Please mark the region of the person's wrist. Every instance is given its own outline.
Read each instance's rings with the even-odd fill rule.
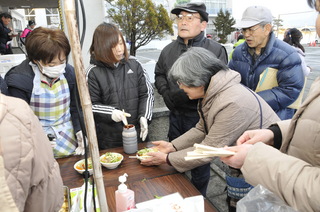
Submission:
[[[282,136],[280,128],[277,124],[272,124],[272,125],[267,128],[267,129],[271,131],[270,135],[271,133],[272,135],[270,137],[269,141],[266,143],[278,149],[280,149],[282,142]]]
[[[171,166],[172,166],[172,165],[169,160],[169,154],[171,153],[168,153],[166,157],[166,163]]]
[[[170,152],[173,152],[178,151],[175,146],[171,143],[170,142],[171,145]]]

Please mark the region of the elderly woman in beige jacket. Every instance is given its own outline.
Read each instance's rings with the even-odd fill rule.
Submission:
[[[14,211],[15,205],[19,212],[44,212],[42,211],[52,212],[59,211],[62,205],[64,197],[63,194],[63,185],[58,164],[54,158],[50,143],[42,128],[38,119],[25,101],[17,98],[10,97],[0,94],[0,163],[3,158],[3,164],[0,164],[0,175],[1,183],[6,183],[7,186],[1,188],[0,203],[0,211]]]
[[[247,182],[253,185],[261,184],[282,199],[290,206],[299,211],[320,211],[320,198],[319,194],[320,188],[320,118],[319,114],[320,110],[320,78],[317,78],[311,86],[308,96],[291,120],[282,121],[275,124],[268,129],[247,131],[237,140],[238,146],[228,148],[237,152],[234,156],[220,159],[228,165],[236,168],[240,168]],[[320,0],[308,0],[310,6],[315,7],[318,12],[320,12]],[[320,36],[320,15],[318,15],[317,22],[317,31]]]
[[[278,117],[266,102],[252,91],[240,84],[241,78],[239,73],[231,70],[207,50],[199,47],[192,47],[180,57],[173,65],[169,74],[170,78],[178,83],[180,88],[183,89],[190,99],[199,99],[199,109],[200,119],[196,126],[174,140],[170,143],[165,141],[157,141],[152,143],[162,152],[147,153],[153,157],[142,161],[141,164],[146,165],[156,165],[168,163],[180,172],[184,172],[194,168],[211,162],[213,158],[207,158],[185,161],[184,157],[187,156],[187,152],[194,150],[193,144],[198,143],[215,147],[223,147],[226,145],[234,145],[238,137],[247,129],[266,128],[272,123],[280,120]]]

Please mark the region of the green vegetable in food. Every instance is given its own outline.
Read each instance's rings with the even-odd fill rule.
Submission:
[[[82,161],[77,164],[76,168],[80,170],[85,170],[85,163],[84,158]],[[90,157],[88,160],[88,169],[92,169],[93,167],[92,166],[92,162]]]
[[[99,160],[103,163],[113,163],[118,162],[120,161],[122,157],[121,155],[109,152],[107,152],[103,155],[105,156],[103,157]]]
[[[146,153],[152,152],[156,152],[159,150],[155,148],[145,148],[140,150],[137,152],[138,157],[139,156],[145,156],[148,154]]]

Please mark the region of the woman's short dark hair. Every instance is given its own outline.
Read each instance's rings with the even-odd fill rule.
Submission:
[[[5,12],[1,13],[0,14],[0,18],[4,17],[6,19],[8,18],[12,19],[12,17],[9,13]]]
[[[112,48],[116,47],[119,41],[119,34],[123,42],[124,48],[124,58],[127,60],[129,56],[128,53],[127,48],[125,44],[125,41],[121,32],[115,25],[108,23],[102,23],[95,29],[90,49],[90,53],[96,60],[110,65],[115,63],[119,61],[118,60],[113,53]]]
[[[229,69],[221,60],[217,59],[215,55],[207,49],[200,47],[192,47],[180,56],[173,65],[169,73],[169,78],[174,81],[181,83],[189,87],[197,87],[204,86],[206,90],[209,85],[212,76],[213,76],[218,72],[222,70],[227,70]]]
[[[58,54],[59,59],[61,59],[61,53],[64,53],[66,57],[69,55],[71,48],[68,40],[65,34],[62,30],[58,29],[52,29],[41,27],[35,29],[30,33],[26,39],[26,47],[28,58],[32,61],[41,61],[46,64],[50,63]]]

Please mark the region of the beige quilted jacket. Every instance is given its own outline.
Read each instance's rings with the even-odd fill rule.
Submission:
[[[46,136],[43,131],[38,119],[34,114],[27,103],[21,99],[10,97],[0,94],[0,139],[1,153],[4,163],[4,172],[6,181],[16,206],[20,212],[38,212],[43,211],[50,212],[59,210],[63,202],[63,185],[58,164],[54,158],[50,144]]]
[[[278,123],[282,134],[282,145],[280,151],[262,143],[255,144],[248,154],[241,169],[247,182],[253,185],[260,184],[267,188],[285,201],[287,204],[301,212],[307,212],[320,211],[320,198],[319,194],[320,188],[320,97],[320,78],[317,78],[311,86],[308,96],[291,120],[282,121]]]
[[[201,118],[195,127],[176,139],[172,141],[173,145],[180,151],[169,153],[169,159],[173,167],[177,169],[179,172],[183,172],[205,164],[210,162],[213,158],[207,158],[188,161],[184,160],[184,158],[187,154],[187,152],[194,150],[193,143],[199,143],[210,146],[219,147],[234,145],[239,136],[246,130],[255,129],[259,128],[260,122],[260,114],[259,104],[256,97],[259,99],[262,109],[262,127],[265,128],[269,126],[273,123],[280,120],[270,106],[261,98],[257,95],[255,96],[246,88],[240,84],[240,74],[231,70],[226,71],[220,71],[211,78],[210,84],[202,101],[202,109],[205,119]],[[208,134],[205,133],[205,123],[208,130]]]

